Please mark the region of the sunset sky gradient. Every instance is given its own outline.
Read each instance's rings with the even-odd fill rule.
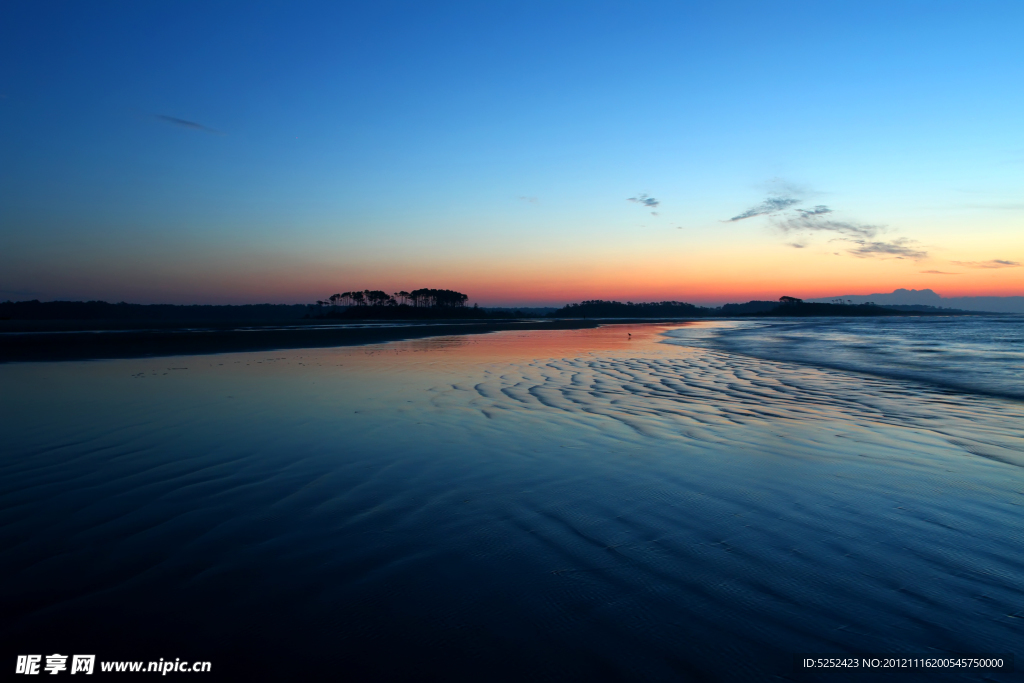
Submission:
[[[1024,3],[1018,2],[360,2],[356,3],[7,2],[0,13],[0,299],[98,299],[144,303],[305,303],[350,289],[451,288],[482,304],[561,304],[582,299],[679,300],[702,304],[930,288],[946,296],[1024,295]]]

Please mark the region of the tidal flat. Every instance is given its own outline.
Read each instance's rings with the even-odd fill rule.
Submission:
[[[1015,653],[1024,637],[1024,403],[1014,398],[805,362],[755,357],[751,351],[706,342],[737,323],[708,321],[445,336],[362,346],[112,360],[1,364],[0,589],[5,653],[94,653],[102,660],[206,659],[223,679],[662,681],[699,680],[880,680],[879,673],[795,671],[796,653]],[[927,680],[1013,680],[1014,673],[931,670]]]

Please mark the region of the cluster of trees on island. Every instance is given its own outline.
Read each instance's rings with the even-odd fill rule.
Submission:
[[[380,290],[366,290],[337,293],[317,302],[312,317],[324,318],[464,318],[487,317],[486,313],[477,306],[467,307],[468,295],[453,290],[443,289],[421,288],[409,292],[404,290],[390,294]]]
[[[390,295],[380,290],[368,290],[339,293],[333,294],[325,300],[317,300],[316,305],[321,307],[326,306],[339,306],[350,307],[355,306],[388,307],[407,306],[415,308],[463,308],[468,300],[468,295],[453,290],[421,288],[410,292],[404,291],[396,292]]]

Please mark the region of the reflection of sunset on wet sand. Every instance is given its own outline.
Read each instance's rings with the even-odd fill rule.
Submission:
[[[678,329],[693,326],[705,326],[710,323],[696,322],[622,324],[608,325],[590,329],[546,331],[507,331],[492,334],[440,337],[399,342],[353,350],[353,354],[374,354],[458,350],[458,357],[452,360],[457,363],[494,361],[503,362],[538,358],[560,358],[577,353],[588,354],[600,352],[624,352],[664,350],[654,344],[662,340],[659,333],[667,329]]]

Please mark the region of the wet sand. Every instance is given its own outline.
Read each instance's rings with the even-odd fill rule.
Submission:
[[[72,363],[6,364],[1,369],[0,421],[6,441],[0,465],[0,540],[6,550],[0,573],[3,652],[96,652],[101,659],[166,657],[209,660],[227,678],[522,681],[1015,680],[1016,674],[955,670],[895,673],[793,670],[795,653],[1014,653],[1024,634],[1024,541],[1019,520],[1024,498],[1024,403],[684,345],[659,333],[679,324],[446,336],[359,347]]]
[[[122,323],[102,329],[81,329],[87,325],[45,324],[7,324],[8,332],[0,332],[0,362],[55,361],[169,356],[361,345],[434,336],[479,334],[510,330],[551,330],[593,328],[599,323],[591,321],[557,320],[500,321],[441,321],[402,323],[313,324],[278,326],[261,325],[248,327],[230,324],[190,326],[164,323],[140,328],[138,323]]]

